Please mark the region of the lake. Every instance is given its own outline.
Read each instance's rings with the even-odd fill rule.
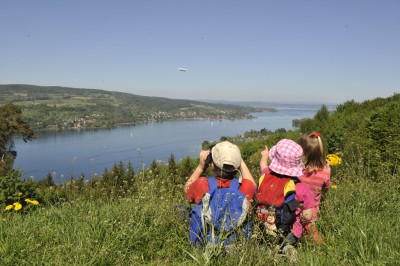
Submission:
[[[19,166],[24,173],[23,178],[33,177],[36,181],[45,178],[49,172],[53,174],[55,182],[60,183],[69,179],[71,175],[77,178],[82,172],[86,178],[96,174],[100,175],[105,168],[111,169],[115,162],[131,162],[136,173],[143,167],[147,168],[153,160],[167,162],[172,153],[177,161],[185,157],[198,157],[203,141],[208,140],[219,140],[221,136],[234,137],[252,129],[257,130],[264,128],[274,131],[279,128],[292,129],[292,120],[313,117],[322,105],[275,104],[276,112],[268,112],[254,113],[255,119],[225,120],[187,120],[156,122],[110,129],[53,131],[38,131],[38,138],[26,143],[19,139],[14,141],[18,155],[15,162],[15,167]]]

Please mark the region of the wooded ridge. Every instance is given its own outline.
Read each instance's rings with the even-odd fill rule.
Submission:
[[[227,104],[218,104],[189,100],[142,96],[128,93],[91,89],[62,87],[58,86],[41,86],[17,84],[0,85],[0,105],[12,103],[20,106],[23,112],[23,118],[35,129],[57,129],[80,128],[109,128],[124,124],[180,119],[232,119],[251,118],[251,112],[261,111],[260,108]]]

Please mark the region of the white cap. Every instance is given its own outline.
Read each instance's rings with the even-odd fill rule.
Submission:
[[[213,163],[219,168],[222,170],[226,170],[223,165],[229,165],[233,166],[235,170],[239,168],[242,160],[241,154],[239,149],[238,146],[233,144],[228,141],[224,141],[222,142],[217,144],[213,147],[211,152],[212,154]]]

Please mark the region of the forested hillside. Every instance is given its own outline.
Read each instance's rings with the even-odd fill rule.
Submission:
[[[13,84],[14,85],[0,85],[0,104],[12,103],[21,106],[24,120],[35,129],[95,128],[113,127],[125,123],[136,123],[177,119],[232,119],[250,117],[250,112],[254,112],[256,108],[224,104],[215,104],[196,101],[141,96],[133,94],[90,89],[84,89],[50,86],[51,87]]]

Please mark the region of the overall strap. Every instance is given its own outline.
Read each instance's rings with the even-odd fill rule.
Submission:
[[[293,193],[289,193],[291,194],[285,198],[284,203],[288,203],[294,200],[295,200],[296,193],[294,191]]]
[[[209,186],[209,190],[213,190],[217,189],[217,182],[215,177],[209,177],[211,178],[207,178],[207,179]]]
[[[293,180],[295,184],[300,183],[301,183],[301,180],[297,177],[292,177],[291,179]]]
[[[238,178],[233,178],[231,183],[229,187],[231,188],[238,189],[240,185],[239,180]]]

